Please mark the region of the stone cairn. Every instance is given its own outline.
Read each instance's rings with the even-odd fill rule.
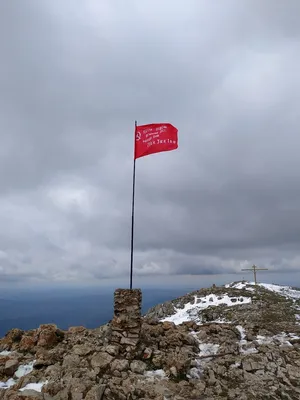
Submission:
[[[140,338],[141,324],[142,320],[141,315],[142,293],[140,289],[116,289],[114,295],[114,316],[111,325],[111,344],[118,345],[122,355],[128,359],[134,358],[136,351],[136,346],[138,345]]]

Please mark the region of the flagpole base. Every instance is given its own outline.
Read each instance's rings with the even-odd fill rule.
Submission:
[[[140,341],[140,337],[142,318],[141,312],[142,302],[142,293],[141,289],[116,289],[114,295],[114,316],[111,325],[111,344],[117,345],[119,347],[119,351],[126,359],[133,359],[136,352],[136,348]]]

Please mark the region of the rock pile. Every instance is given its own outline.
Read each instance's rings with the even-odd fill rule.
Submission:
[[[111,343],[119,346],[121,354],[127,359],[134,358],[135,350],[140,338],[141,324],[141,314],[142,294],[140,289],[135,289],[131,290],[127,289],[116,289],[114,297],[114,317],[111,324]]]
[[[115,316],[111,323],[92,330],[77,326],[63,332],[54,325],[43,325],[38,329],[27,332],[16,329],[10,331],[0,342],[0,400],[151,400],[174,400],[192,399],[220,400],[275,399],[300,400],[300,327],[296,320],[298,303],[287,301],[278,294],[269,294],[263,289],[257,293],[251,291],[243,293],[231,288],[212,288],[221,296],[251,296],[251,302],[231,306],[209,305],[201,311],[204,321],[200,322],[198,312],[193,314],[191,319],[177,324],[166,320],[162,322],[155,317],[156,311],[163,320],[169,317],[157,308],[143,318],[139,317],[141,295],[139,291],[115,291]],[[171,312],[188,309],[188,305],[195,300],[194,294],[173,302],[171,307],[161,307]],[[223,318],[226,314],[228,321],[216,322],[211,318]],[[270,310],[269,318],[265,318],[266,310]],[[123,338],[135,340],[129,342]],[[127,319],[122,319],[125,312]]]

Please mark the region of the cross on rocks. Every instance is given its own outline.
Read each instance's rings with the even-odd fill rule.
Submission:
[[[253,271],[254,275],[254,280],[256,287],[257,285],[257,279],[256,272],[259,271],[264,270],[268,270],[268,268],[259,268],[255,265],[254,264],[251,268],[243,269],[241,270],[244,271]]]

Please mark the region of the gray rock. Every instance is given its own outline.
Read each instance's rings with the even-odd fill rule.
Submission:
[[[92,358],[91,359],[91,366],[94,368],[98,367],[102,370],[108,368],[109,366],[112,362],[114,358],[109,354],[105,352],[101,352],[94,354]]]
[[[18,396],[22,398],[23,396],[25,399],[26,400],[28,399],[43,400],[43,395],[40,393],[34,390],[27,390],[27,389],[23,391],[19,393],[18,392]]]
[[[11,359],[6,361],[3,371],[6,376],[12,377],[18,368],[19,364],[19,361],[16,359]]]
[[[263,289],[258,289],[257,300],[251,292],[229,288],[219,288],[215,287],[201,290],[158,308],[163,315],[168,308],[171,314],[174,303],[179,309],[189,302],[200,303],[195,296],[209,296],[213,293],[222,300],[226,292],[230,298],[237,299],[229,308],[226,304],[216,307],[208,299],[206,303],[207,309],[194,313],[194,318],[208,322],[201,325],[191,321],[178,325],[168,322],[160,323],[156,318],[139,318],[137,304],[129,304],[124,308],[122,302],[117,305],[122,318],[116,316],[113,321],[105,326],[92,330],[80,328],[67,332],[62,340],[47,341],[48,350],[38,348],[34,345],[37,335],[37,330],[22,334],[26,340],[14,341],[10,336],[0,340],[0,349],[9,350],[13,347],[14,353],[0,356],[0,381],[4,381],[8,378],[4,373],[5,366],[10,358],[18,359],[19,364],[27,364],[35,358],[37,362],[33,371],[19,380],[16,384],[24,387],[27,383],[38,382],[48,379],[49,383],[44,388],[43,400],[136,400],[161,399],[165,396],[175,400],[183,399],[244,400],[252,398],[263,400],[298,399],[300,395],[299,381],[300,359],[297,339],[293,339],[293,346],[286,343],[279,337],[284,332],[300,336],[300,326],[296,325],[293,313],[292,303],[276,294],[269,294]],[[0,400],[10,400],[21,399],[17,387],[13,389],[0,390]],[[145,374],[145,369],[164,369],[170,378],[156,377],[155,371]],[[199,358],[201,344],[201,356],[214,350],[212,345],[219,345],[216,357]],[[252,296],[252,304],[240,304],[240,296]],[[246,341],[241,342],[241,338],[237,325],[242,326],[246,332]],[[224,318],[229,323],[218,324],[212,321],[217,318]],[[263,345],[257,338],[258,334],[264,336]],[[119,299],[130,295],[130,291],[126,291]],[[124,310],[131,314],[129,320]],[[32,343],[26,347],[27,340]],[[41,396],[36,391],[34,396]]]
[[[89,346],[84,344],[82,345],[75,345],[73,348],[73,353],[76,355],[81,356],[85,356],[91,353],[94,350]]]
[[[209,375],[208,384],[211,386],[215,384],[217,380],[216,379],[214,372],[212,369],[209,369],[208,373]]]
[[[80,357],[78,355],[74,354],[69,354],[65,356],[63,362],[63,367],[70,369],[75,368],[79,365],[80,365],[81,361]]]
[[[119,353],[119,346],[115,345],[108,345],[104,348],[105,352],[106,352],[112,356],[117,356]]]
[[[84,396],[83,393],[80,393],[71,391],[71,399],[74,400],[83,400]]]
[[[300,379],[300,368],[296,366],[291,365],[287,365],[286,368],[288,374],[290,378],[293,378]]]
[[[131,361],[130,367],[131,371],[138,374],[144,374],[144,373],[146,369],[146,365],[143,361],[137,360],[132,362]]]
[[[116,359],[112,362],[111,366],[111,370],[114,371],[125,371],[129,369],[129,361],[125,359]]]
[[[136,346],[138,344],[139,340],[139,338],[132,338],[126,337],[122,337],[120,343],[124,345],[125,343],[125,345]]]
[[[106,386],[107,385],[101,384],[97,386],[95,386],[91,389],[90,390],[87,394],[85,398],[85,400],[102,400],[103,398]]]

